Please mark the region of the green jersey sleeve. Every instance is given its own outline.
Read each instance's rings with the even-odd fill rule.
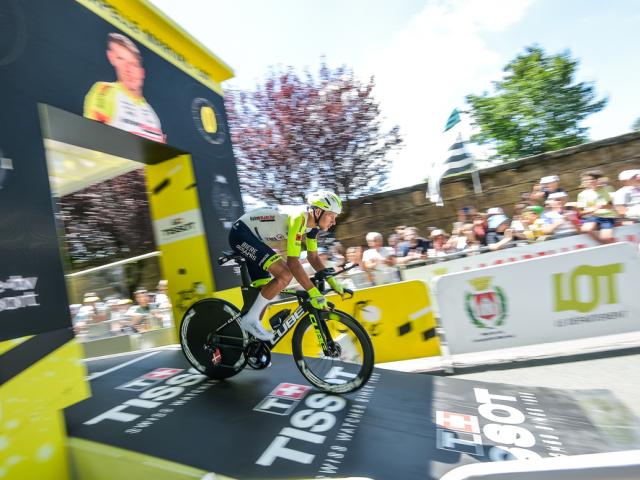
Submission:
[[[85,97],[83,116],[88,118],[109,124],[114,116],[116,107],[116,89],[110,82],[96,82],[92,87]]]
[[[301,213],[300,215],[294,216],[289,216],[288,224],[287,247],[287,256],[295,257],[299,257],[302,249],[302,238],[306,229],[306,213]]]

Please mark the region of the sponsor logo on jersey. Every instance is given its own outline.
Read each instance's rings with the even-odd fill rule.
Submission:
[[[259,216],[251,216],[250,219],[251,221],[270,222],[274,222],[275,220],[275,216],[273,215],[261,215]]]

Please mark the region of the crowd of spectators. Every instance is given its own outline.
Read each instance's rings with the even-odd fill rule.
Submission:
[[[101,299],[95,292],[88,292],[84,294],[82,303],[70,305],[71,314],[75,332],[78,338],[88,340],[124,334],[142,333],[147,331],[170,327],[172,323],[171,303],[167,294],[168,285],[166,280],[160,280],[154,293],[140,287],[133,293],[133,299],[112,297]]]
[[[472,206],[461,208],[457,213],[457,219],[452,225],[450,231],[433,226],[428,227],[422,232],[417,227],[400,225],[385,240],[380,232],[369,232],[364,239],[368,248],[354,245],[338,256],[332,251],[335,247],[327,248],[325,259],[333,265],[340,265],[344,263],[357,263],[358,267],[348,272],[347,281],[353,289],[399,281],[399,267],[432,260],[436,261],[505,248],[522,244],[547,240],[586,232],[601,244],[613,242],[613,227],[640,221],[640,168],[621,171],[618,176],[619,188],[615,189],[599,170],[592,170],[582,173],[579,179],[581,190],[573,202],[556,175],[543,176],[529,191],[521,193],[517,203],[513,205],[511,218],[501,207],[491,207],[482,213]]]

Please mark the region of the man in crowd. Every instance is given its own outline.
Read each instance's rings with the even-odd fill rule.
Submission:
[[[417,227],[407,227],[405,230],[404,242],[399,245],[397,262],[401,264],[405,264],[415,260],[421,260],[426,259],[428,250],[431,248],[431,242],[426,239],[419,236]]]
[[[601,243],[608,243],[612,241],[614,227],[616,214],[610,206],[610,197],[606,190],[598,189],[598,180],[603,174],[598,170],[593,170],[584,173],[581,177],[582,185],[586,188],[578,194],[577,202],[582,211],[584,222],[581,228],[581,231],[588,234],[597,241]]]
[[[396,260],[392,250],[388,247],[383,247],[383,235],[377,232],[370,232],[366,235],[366,239],[369,249],[365,250],[362,258],[365,269],[371,273],[373,280],[376,285],[388,284],[398,280],[398,274],[395,268]]]
[[[617,213],[622,217],[635,220],[640,220],[640,169],[633,169],[620,172],[619,179],[623,185],[620,189],[615,192],[613,196],[613,204]]]

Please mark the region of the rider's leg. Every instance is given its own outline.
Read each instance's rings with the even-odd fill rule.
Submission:
[[[273,276],[272,280],[262,288],[261,293],[266,299],[271,300],[280,293],[283,289],[287,287],[292,280],[293,276],[285,261],[282,258],[271,264],[268,269],[269,273]]]
[[[273,339],[273,334],[264,329],[260,321],[262,312],[269,302],[279,294],[290,282],[293,277],[285,261],[278,257],[276,260],[269,265],[267,270],[273,277],[261,290],[252,306],[243,316],[240,322],[241,327],[262,340],[269,341]]]
[[[274,250],[259,239],[242,221],[238,220],[233,225],[229,235],[229,243],[232,249],[246,259],[246,264],[252,281],[270,278],[269,269],[271,265],[282,259]],[[273,333],[266,330],[260,323],[260,314],[270,300],[259,294],[254,303],[238,322],[241,328],[260,340],[269,341],[273,340]]]

